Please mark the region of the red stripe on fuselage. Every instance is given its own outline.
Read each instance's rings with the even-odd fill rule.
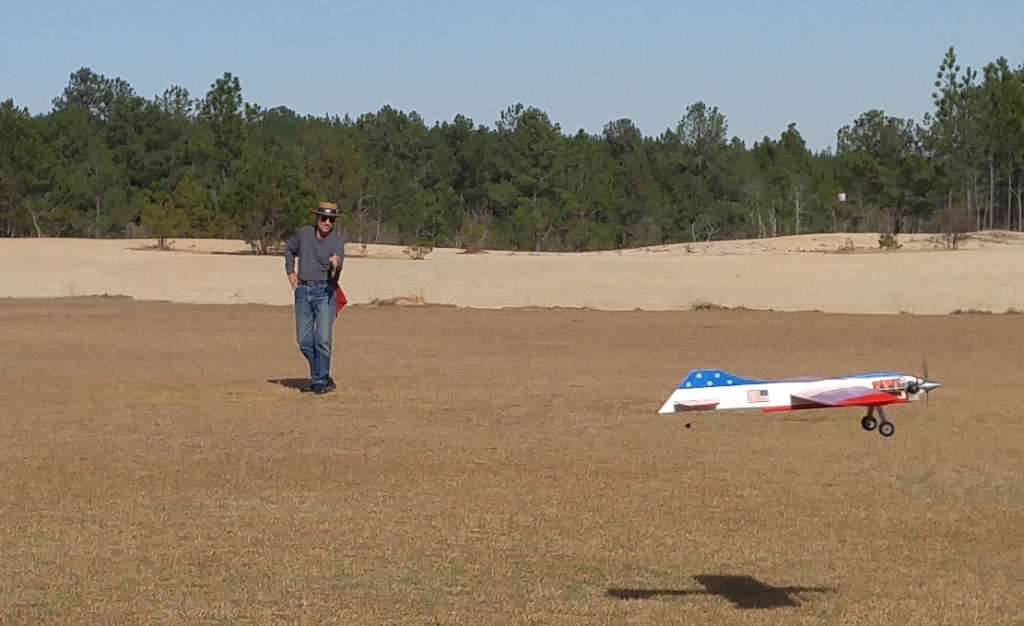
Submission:
[[[908,400],[888,394],[881,394],[889,397],[885,398],[877,397],[867,401],[861,399],[833,404],[827,404],[807,402],[797,402],[790,406],[771,407],[763,408],[762,412],[782,412],[786,411],[821,408],[819,409],[841,408],[859,406],[866,407],[908,403]]]

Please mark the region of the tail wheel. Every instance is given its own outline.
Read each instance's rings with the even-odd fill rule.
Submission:
[[[885,421],[881,423],[878,427],[879,432],[882,436],[887,437],[891,437],[894,433],[894,425],[890,422]]]

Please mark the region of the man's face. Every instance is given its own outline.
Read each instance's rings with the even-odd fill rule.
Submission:
[[[319,215],[317,218],[317,227],[321,235],[326,235],[330,233],[333,227],[334,222],[336,218],[335,217],[331,217]]]

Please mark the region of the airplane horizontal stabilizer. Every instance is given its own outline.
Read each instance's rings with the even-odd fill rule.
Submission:
[[[697,411],[706,410],[715,410],[719,404],[718,400],[711,399],[707,400],[687,400],[675,402],[672,404],[675,412]]]

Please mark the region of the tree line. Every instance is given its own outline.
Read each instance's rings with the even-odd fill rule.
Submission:
[[[675,127],[647,137],[628,118],[609,121],[599,134],[566,133],[541,110],[516,103],[503,111],[492,129],[460,115],[429,127],[419,115],[387,107],[357,117],[301,116],[285,107],[267,109],[244,100],[239,78],[226,71],[200,99],[178,85],[151,99],[139,96],[127,82],[80,68],[46,114],[32,115],[9,99],[0,104],[0,237],[215,237],[245,239],[258,251],[269,250],[307,221],[318,200],[336,201],[344,212],[339,224],[349,241],[480,248],[577,251],[720,239],[753,238],[816,232],[944,232],[953,229],[1024,229],[1024,65],[1014,68],[1002,57],[978,71],[961,67],[951,46],[936,71],[933,109],[919,123],[871,109],[837,132],[836,149],[812,153],[794,124],[775,139],[766,137],[750,146],[729,135],[726,117],[715,107],[700,101],[688,106]]]

